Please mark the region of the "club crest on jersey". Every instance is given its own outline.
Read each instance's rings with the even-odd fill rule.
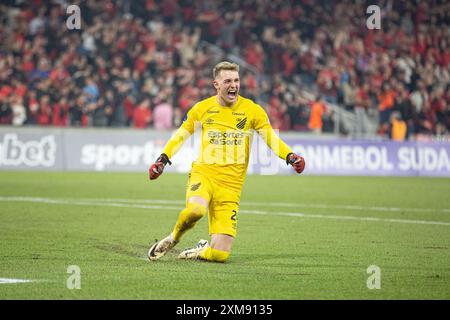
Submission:
[[[199,190],[199,188],[201,184],[201,182],[200,182],[196,184],[193,184],[191,187],[191,191],[196,191],[198,188]]]
[[[247,117],[246,117],[242,119],[237,119],[238,123],[236,124],[236,128],[241,130],[244,129],[245,126],[247,121]]]

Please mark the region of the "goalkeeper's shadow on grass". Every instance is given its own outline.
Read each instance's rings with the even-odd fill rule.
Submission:
[[[237,265],[241,264],[248,265],[265,263],[263,265],[267,267],[298,267],[304,265],[302,260],[312,258],[307,256],[298,254],[241,254],[237,253],[231,256],[230,260],[223,264],[218,265]],[[109,243],[97,241],[93,246],[95,249],[120,255],[129,257],[136,258],[150,262],[147,257],[148,246],[140,244],[128,244],[119,242]],[[152,263],[169,263],[174,262],[178,264],[209,263],[205,261],[183,261],[176,258],[183,249],[175,248],[166,254],[167,255],[160,260],[152,261]],[[306,266],[311,266],[309,262]]]
[[[163,259],[155,261],[150,261],[147,256],[148,247],[141,244],[134,244],[112,243],[106,243],[98,242],[92,246],[96,249],[106,252],[128,257],[136,258],[140,260],[155,264],[165,264],[174,262],[180,262],[177,257],[181,250],[173,250],[166,255]]]
[[[308,259],[312,258],[305,255],[299,254],[288,254],[284,253],[278,254],[242,254],[236,253],[234,256],[233,253],[230,257],[230,262],[242,263],[249,264],[256,263],[260,264],[263,261],[265,266],[271,265],[275,265],[297,266],[302,263],[304,259]]]
[[[146,257],[147,251],[149,247],[141,244],[127,244],[119,242],[111,243],[100,242],[96,242],[93,246],[94,248],[102,251],[109,252],[125,256],[136,258],[141,258]]]

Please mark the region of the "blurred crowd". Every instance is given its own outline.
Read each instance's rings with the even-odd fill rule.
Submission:
[[[450,132],[450,2],[444,0],[424,1],[378,1],[381,11],[381,29],[369,30],[366,26],[368,1],[258,0],[213,1],[207,0],[91,0],[81,1],[7,0],[0,3],[0,123],[16,125],[101,126],[171,129],[179,125],[185,113],[196,101],[214,94],[211,68],[215,63],[232,55],[245,61],[241,74],[241,92],[267,108],[273,127],[282,130],[325,132],[335,130],[335,114],[329,104],[337,105],[356,116],[355,132],[340,132],[344,134],[366,134],[368,121],[377,121],[377,134],[401,140],[420,134],[443,135]],[[71,4],[79,5],[81,15],[81,29],[68,30],[66,7]],[[306,89],[315,93],[315,99],[309,99],[301,92]]]

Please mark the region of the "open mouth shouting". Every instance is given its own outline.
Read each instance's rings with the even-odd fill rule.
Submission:
[[[227,91],[227,96],[228,100],[233,101],[236,99],[238,93],[236,89],[231,89]]]

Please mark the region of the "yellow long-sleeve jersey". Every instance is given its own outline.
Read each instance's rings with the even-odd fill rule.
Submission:
[[[215,95],[197,103],[190,109],[180,127],[167,143],[163,151],[170,159],[179,149],[182,145],[194,132],[197,128],[202,127],[201,140],[201,151],[199,157],[193,162],[192,170],[204,174],[222,185],[235,189],[240,189],[244,181],[248,165],[252,140],[255,131],[259,134],[276,155],[284,160],[292,150],[280,139],[271,126],[266,112],[263,108],[249,99],[239,96],[235,104],[231,107],[223,106],[218,103]]]

